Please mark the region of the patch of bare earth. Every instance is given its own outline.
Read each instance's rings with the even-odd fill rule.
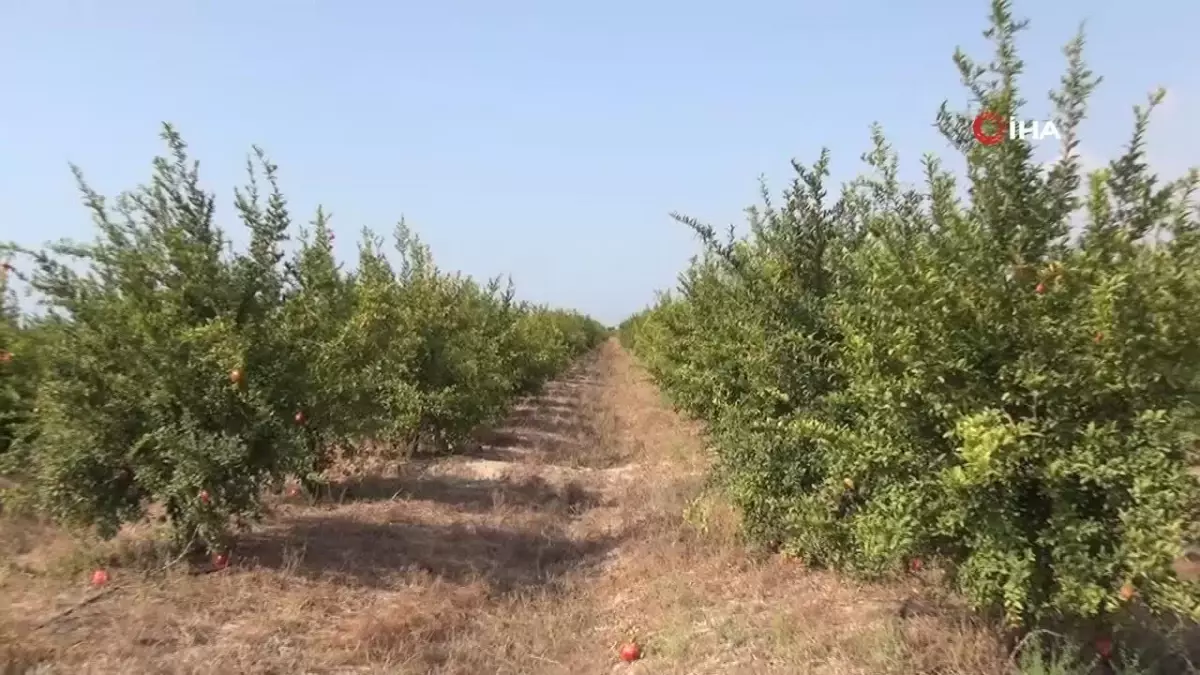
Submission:
[[[0,662],[8,672],[77,673],[689,673],[991,673],[1004,671],[1004,654],[995,638],[940,602],[906,603],[921,589],[858,585],[775,556],[753,554],[737,539],[735,517],[719,498],[703,493],[707,457],[699,430],[664,406],[655,387],[613,341],[540,394],[518,405],[505,427],[483,435],[477,449],[455,458],[405,464],[396,470],[343,480],[331,501],[313,504],[297,500],[277,502],[269,519],[240,539],[228,570],[201,575],[177,565],[153,574],[144,533],[135,530],[101,550],[112,554],[113,590],[46,625],[47,620],[97,594],[86,587],[87,571],[98,554],[54,528],[7,519],[0,527]],[[644,659],[630,666],[617,661],[618,646],[633,633],[644,646]]]

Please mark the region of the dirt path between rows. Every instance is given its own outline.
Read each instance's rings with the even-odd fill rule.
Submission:
[[[478,449],[454,458],[412,464],[341,483],[334,500],[313,504],[298,499],[275,502],[269,519],[241,539],[228,570],[199,576],[175,570],[153,578],[116,567],[113,582],[122,589],[43,629],[33,626],[90,594],[77,545],[45,526],[8,529],[0,543],[15,554],[0,573],[0,663],[51,662],[42,673],[437,673],[441,674],[618,673],[964,673],[1000,672],[1004,656],[993,638],[951,610],[908,611],[920,587],[867,587],[809,570],[778,556],[751,553],[737,538],[735,518],[720,498],[702,492],[708,466],[700,428],[675,415],[627,353],[611,341],[537,396],[520,403],[506,425],[482,436]],[[631,666],[618,662],[618,648],[633,633],[644,646],[644,658]],[[114,544],[115,562],[134,556],[136,533]]]

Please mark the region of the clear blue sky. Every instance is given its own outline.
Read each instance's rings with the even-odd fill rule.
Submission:
[[[91,237],[91,225],[74,192],[67,161],[81,165],[97,189],[111,195],[147,179],[161,120],[176,123],[200,160],[208,186],[218,191],[226,230],[242,241],[230,205],[250,144],[260,144],[280,164],[283,183],[297,216],[306,221],[319,203],[333,212],[339,254],[352,261],[357,231],[366,224],[387,235],[402,214],[432,246],[440,265],[482,277],[511,272],[523,297],[581,309],[614,323],[651,300],[655,289],[670,287],[696,246],[690,232],[666,216],[675,209],[721,225],[741,220],[741,209],[754,201],[761,172],[779,186],[794,155],[808,161],[827,144],[839,179],[856,172],[872,120],[880,120],[912,174],[923,151],[948,152],[931,125],[940,101],[966,102],[949,57],[958,44],[982,58],[987,2],[847,0],[836,2],[628,0],[588,3],[542,0],[417,2],[348,0],[40,2],[0,1],[0,239],[33,244],[61,237]],[[1130,107],[1158,84],[1172,91],[1153,136],[1155,165],[1171,175],[1200,160],[1198,134],[1188,124],[1200,119],[1200,4],[1192,0],[1024,0],[1016,11],[1034,21],[1021,43],[1031,71],[1025,82],[1036,116],[1048,108],[1044,95],[1062,73],[1061,48],[1083,18],[1089,21],[1090,61],[1107,80],[1095,98],[1082,149],[1093,160],[1108,159],[1128,136]]]

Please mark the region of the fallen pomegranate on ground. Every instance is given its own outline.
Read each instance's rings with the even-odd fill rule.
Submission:
[[[229,557],[227,553],[218,553],[213,556],[212,563],[214,568],[218,570],[225,569],[228,565],[229,561]]]
[[[109,580],[109,573],[104,569],[97,569],[93,571],[91,578],[91,585],[97,587],[103,586],[107,584]]]
[[[625,662],[629,663],[641,659],[641,648],[635,641],[622,646],[620,653],[620,659]]]

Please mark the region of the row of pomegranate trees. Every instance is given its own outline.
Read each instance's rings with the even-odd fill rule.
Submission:
[[[678,406],[710,422],[726,478],[750,533],[812,563],[876,576],[933,559],[949,572],[948,579],[979,608],[997,610],[1018,627],[1062,618],[1109,621],[1133,604],[1200,617],[1196,585],[1177,577],[1172,566],[1196,520],[1197,484],[1189,475],[1200,397],[1200,223],[1191,195],[1198,176],[1163,183],[1146,167],[1143,140],[1151,104],[1136,111],[1135,133],[1123,157],[1084,177],[1075,148],[1085,102],[1097,81],[1081,61],[1082,37],[1069,44],[1067,73],[1053,99],[1064,138],[1063,158],[1047,171],[1032,159],[1030,144],[1016,139],[985,147],[971,138],[971,115],[941,111],[937,123],[967,163],[968,192],[933,158],[926,159],[924,186],[902,188],[894,154],[877,128],[867,162],[874,172],[849,184],[835,201],[826,197],[827,154],[811,167],[795,165],[796,177],[779,202],[752,210],[750,235],[725,241],[703,224],[680,216],[707,244],[707,253],[683,276],[681,288],[619,329]],[[1014,36],[1020,28],[1006,0],[993,1],[990,37],[998,46],[992,65],[978,65],[960,53],[955,60],[979,108],[1020,117]]]
[[[284,250],[295,228],[276,179],[276,168],[259,153],[251,163],[249,183],[236,192],[236,209],[250,237],[247,250],[234,253],[215,219],[215,198],[200,187],[197,169],[178,134],[168,125],[163,132],[171,156],[155,160],[152,182],[109,203],[76,175],[100,235],[92,243],[55,245],[41,251],[12,247],[16,269],[43,301],[45,313],[22,320],[9,305],[0,324],[0,467],[19,487],[16,498],[69,524],[95,525],[105,535],[142,516],[150,504],[164,505],[179,541],[211,546],[223,539],[230,520],[257,514],[262,492],[295,475],[315,486],[333,451],[370,443],[399,452],[450,449],[478,424],[496,418],[515,395],[532,389],[601,339],[603,328],[587,317],[514,302],[512,289],[441,272],[427,249],[401,222],[393,238],[399,264],[394,268],[379,237],[364,231],[355,270],[345,272],[335,260],[328,220],[320,210],[289,256]]]

